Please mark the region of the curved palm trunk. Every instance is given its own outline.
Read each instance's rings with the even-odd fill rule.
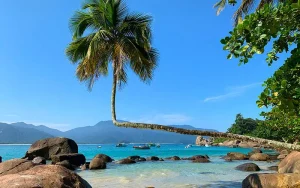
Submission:
[[[217,137],[241,140],[246,141],[252,141],[257,142],[261,144],[271,145],[275,148],[283,148],[295,150],[300,150],[300,145],[291,144],[282,142],[264,139],[258,138],[242,135],[228,133],[218,132],[205,131],[195,130],[191,130],[162,125],[154,124],[137,123],[133,122],[118,122],[116,118],[115,105],[116,90],[117,84],[117,79],[115,74],[113,78],[113,83],[111,100],[112,120],[115,125],[121,127],[131,128],[146,129],[158,130],[177,133],[181,134],[192,135],[197,135],[206,136]]]

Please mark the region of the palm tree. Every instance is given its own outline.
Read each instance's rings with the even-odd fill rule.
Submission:
[[[266,4],[267,4],[271,3],[275,5],[281,2],[286,2],[291,0],[289,0],[241,0],[240,5],[235,12],[233,16],[235,24],[236,25],[241,21],[244,16],[250,13],[250,11],[254,10],[256,7],[256,10],[258,10],[262,8]],[[226,6],[227,4],[229,5],[233,5],[233,6],[238,3],[237,2],[236,0],[219,0],[214,6],[214,8],[217,8],[217,15],[219,15]],[[298,0],[292,0],[292,1],[296,2]]]
[[[102,76],[108,76],[108,67],[111,62],[113,73],[113,79],[111,101],[112,120],[116,126],[136,128],[161,130],[183,134],[233,138],[237,139],[258,141],[262,143],[274,144],[280,146],[283,144],[280,142],[272,141],[227,133],[193,130],[189,130],[167,126],[152,124],[125,122],[121,122],[117,121],[115,109],[115,100],[117,87],[120,87],[127,83],[126,67],[130,67],[139,77],[142,81],[147,82],[151,81],[155,69],[157,65],[158,53],[151,45],[151,37],[152,35],[150,26],[153,19],[149,16],[137,13],[133,14],[129,14],[126,6],[122,0],[88,0],[83,5],[81,11],[77,11],[71,19],[70,23],[70,27],[73,33],[73,39],[65,51],[72,63],[79,65],[77,67],[76,74],[79,80],[87,83],[89,89],[91,90],[95,81]],[[295,145],[289,145],[290,149]]]
[[[87,82],[89,89],[92,89],[94,83],[99,77],[107,75],[109,63],[112,63],[113,71],[113,85],[111,103],[112,101],[112,119],[116,122],[115,103],[116,88],[121,86],[127,83],[127,79],[126,68],[129,66],[139,77],[144,82],[148,82],[152,79],[154,70],[157,65],[158,52],[151,46],[151,30],[150,26],[152,19],[150,16],[141,14],[129,14],[126,5],[120,0],[88,0],[83,5],[82,10],[75,13],[70,22],[70,27],[73,33],[73,42],[68,46],[66,51],[67,55],[73,63],[78,63],[77,71],[76,73],[79,80]]]

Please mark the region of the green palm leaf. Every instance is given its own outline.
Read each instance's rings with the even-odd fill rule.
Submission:
[[[236,25],[248,14],[257,7],[256,10],[263,8],[265,4],[273,4],[275,5],[281,2],[286,2],[288,1],[297,2],[297,0],[240,0],[239,2],[238,0],[239,6],[233,16],[235,25]],[[219,15],[224,9],[228,4],[231,5],[235,5],[235,3],[231,3],[235,1],[236,0],[219,0],[214,6],[217,10],[217,15]]]

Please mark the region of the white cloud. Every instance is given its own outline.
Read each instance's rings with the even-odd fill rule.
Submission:
[[[131,120],[129,121],[136,122],[150,123],[161,124],[167,125],[174,124],[181,124],[188,123],[192,118],[186,115],[182,114],[156,114],[154,115],[150,115],[144,116],[138,119],[134,120]]]
[[[17,122],[5,121],[0,121],[0,123],[4,123],[9,124],[15,123]]]
[[[204,101],[205,102],[215,101],[222,100],[228,98],[234,97],[239,95],[242,93],[236,92],[232,92],[222,95],[210,97],[205,98]]]
[[[208,97],[203,100],[203,102],[210,102],[222,100],[229,98],[230,98],[242,95],[244,93],[248,90],[252,88],[256,87],[262,84],[261,82],[257,83],[254,83],[246,85],[234,87],[230,87],[226,89],[230,92],[228,92],[226,93],[221,95]]]

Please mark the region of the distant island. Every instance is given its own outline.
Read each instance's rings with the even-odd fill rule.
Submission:
[[[186,135],[181,135],[179,134],[161,131],[145,130],[129,128],[117,127],[113,125],[112,121],[101,121],[94,126],[90,126],[75,128],[65,132],[42,125],[35,126],[31,124],[27,124],[23,122],[14,123],[10,124],[4,123],[0,123],[0,144],[30,144],[38,140],[46,138],[55,137],[65,137],[70,138],[81,144],[111,144],[121,142],[130,143],[128,142],[135,143],[155,142],[162,143],[194,143],[196,139],[196,136]],[[175,127],[194,130],[198,130],[217,131],[217,130],[197,128],[189,125],[171,125]]]

